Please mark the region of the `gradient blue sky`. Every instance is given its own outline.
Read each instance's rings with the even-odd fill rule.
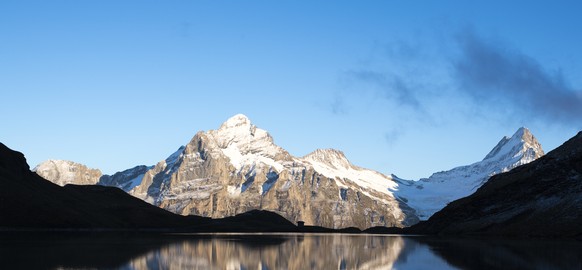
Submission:
[[[577,1],[486,1],[476,4],[471,1],[190,1],[4,1],[0,3],[0,64],[1,118],[0,141],[25,154],[32,167],[45,159],[68,159],[111,173],[140,164],[155,164],[189,141],[197,131],[218,128],[223,121],[237,113],[244,113],[258,126],[269,131],[277,143],[295,156],[302,156],[317,148],[341,149],[354,164],[411,179],[427,177],[432,173],[481,160],[505,134],[510,136],[521,126],[529,127],[548,152],[582,129],[582,4]]]

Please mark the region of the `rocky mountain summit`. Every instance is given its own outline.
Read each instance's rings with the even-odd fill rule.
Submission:
[[[319,149],[303,157],[295,157],[276,144],[268,132],[253,125],[246,116],[239,114],[229,119],[216,130],[197,133],[188,143],[154,166],[138,166],[111,176],[103,175],[82,165],[63,161],[48,161],[38,166],[35,171],[45,178],[56,183],[76,182],[69,175],[74,171],[83,182],[120,187],[134,196],[172,212],[184,215],[193,214],[216,218],[229,216],[255,209],[262,209],[275,212],[294,222],[301,220],[309,224],[333,228],[386,226],[405,227],[427,218],[451,201],[470,194],[485,182],[490,176],[529,162],[544,154],[540,145],[527,129],[521,128],[511,137],[504,137],[483,161],[444,172],[440,172],[419,181],[404,180],[392,175],[387,175],[353,165],[341,151],[332,149]]]

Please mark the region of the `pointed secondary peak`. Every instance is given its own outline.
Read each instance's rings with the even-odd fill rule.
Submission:
[[[220,129],[233,128],[243,126],[250,126],[251,122],[249,118],[243,114],[237,114],[229,119],[221,125]]]
[[[329,148],[327,149],[317,149],[314,151],[305,156],[305,158],[325,158],[334,157],[338,158],[347,159],[342,151],[335,149]]]
[[[533,135],[530,131],[530,130],[525,127],[520,127],[512,136],[512,138],[525,138],[525,137],[529,138],[533,137]]]
[[[543,156],[543,151],[541,145],[535,137],[530,131],[530,130],[524,127],[520,127],[514,134],[510,140],[512,140],[516,141],[516,144],[520,142],[526,146],[527,147],[534,148],[537,150],[541,150]]]
[[[485,160],[493,158],[514,157],[520,156],[524,156],[528,159],[534,160],[540,157],[545,154],[544,153],[541,145],[533,135],[528,129],[524,127],[520,127],[511,137],[504,136],[500,141],[484,159]]]
[[[339,150],[333,149],[318,149],[303,157],[303,159],[313,162],[323,163],[330,166],[337,168],[347,168],[351,166],[351,164],[343,152]]]

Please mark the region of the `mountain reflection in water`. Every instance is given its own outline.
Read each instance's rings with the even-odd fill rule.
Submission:
[[[220,235],[214,238],[198,240],[189,240],[169,245],[133,260],[129,264],[129,269],[151,269],[150,265],[165,265],[170,269],[294,269],[390,269],[400,253],[404,245],[404,239],[400,237],[385,237],[353,235]]]
[[[582,243],[572,240],[540,240],[460,239],[379,235],[315,234],[226,234],[204,235],[165,235],[161,236],[126,234],[63,234],[45,233],[11,234],[1,233],[0,238],[0,268],[5,269],[159,269],[225,269],[229,270],[256,269],[264,270],[285,269],[582,269]]]

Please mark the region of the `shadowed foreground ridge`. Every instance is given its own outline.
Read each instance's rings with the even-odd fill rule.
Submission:
[[[195,232],[200,231],[296,231],[297,227],[277,214],[265,211],[254,211],[223,219],[213,219],[196,216],[181,216],[151,205],[124,192],[117,188],[101,186],[90,186],[68,185],[61,187],[42,178],[35,173],[31,172],[23,154],[12,150],[0,143],[0,205],[0,229],[10,230],[17,229],[117,229],[128,230],[139,229],[185,231]]]
[[[129,196],[117,188],[98,186],[85,186],[69,185],[61,187],[46,180],[30,171],[23,154],[12,150],[0,143],[0,183],[3,187],[0,191],[0,227],[11,228],[149,228],[184,227],[188,223],[193,223],[203,221],[202,217],[182,217],[152,206],[138,199]]]
[[[516,168],[508,172],[494,176],[473,194],[469,196],[451,203],[428,220],[412,227],[408,231],[415,233],[444,234],[487,234],[525,236],[582,236],[582,131],[562,145],[539,159],[528,164]]]

